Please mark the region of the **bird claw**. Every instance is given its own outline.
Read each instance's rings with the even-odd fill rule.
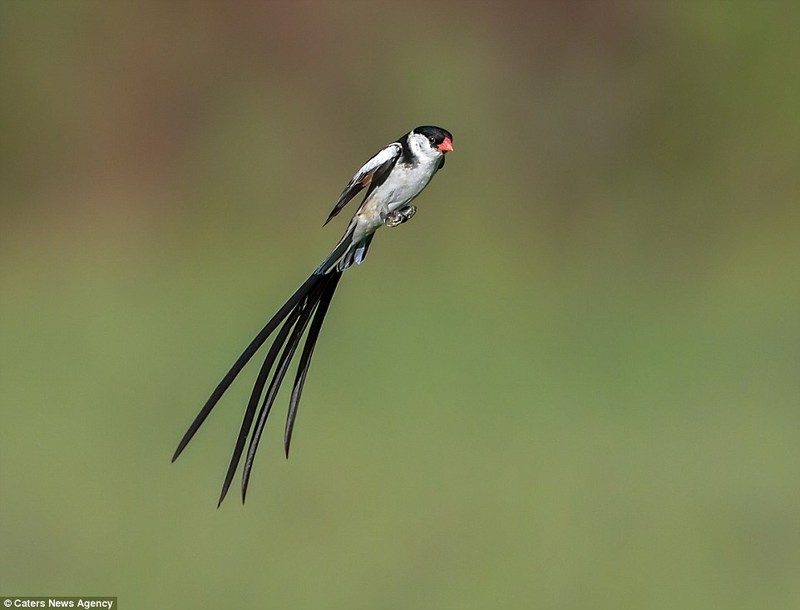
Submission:
[[[416,212],[416,206],[408,206],[406,207],[387,214],[384,223],[387,227],[396,227],[406,222],[412,218]]]

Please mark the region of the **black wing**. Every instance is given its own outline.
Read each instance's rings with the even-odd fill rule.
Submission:
[[[398,143],[393,143],[383,149],[375,155],[361,167],[344,189],[325,223],[326,224],[339,213],[344,206],[348,203],[364,188],[370,185],[374,186],[384,181],[400,156],[403,147]]]

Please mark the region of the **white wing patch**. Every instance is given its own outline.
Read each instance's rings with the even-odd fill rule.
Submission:
[[[352,185],[364,179],[368,174],[372,174],[378,167],[389,161],[396,159],[401,154],[401,145],[398,143],[393,143],[380,151],[362,166],[350,182],[348,186]]]
[[[373,178],[377,171],[387,165],[393,165],[395,161],[399,158],[403,147],[398,143],[393,143],[381,150],[365,163],[357,172],[346,186],[328,218],[325,224],[338,214],[340,210],[356,196],[361,190],[370,185]]]

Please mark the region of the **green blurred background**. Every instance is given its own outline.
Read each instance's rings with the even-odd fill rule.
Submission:
[[[551,2],[202,2],[3,2],[0,6],[0,238],[0,400],[0,595],[118,595],[121,608],[800,608],[800,51],[798,2]],[[320,227],[346,180],[373,152],[417,124],[441,124],[455,135],[455,153],[420,200],[414,222],[379,234],[366,264],[345,275],[316,352],[288,463],[282,455],[284,392],[261,446],[246,506],[233,494],[219,511],[215,503],[254,370],[238,382],[176,465],[168,461],[183,432],[217,381],[253,334],[334,245],[347,220]]]

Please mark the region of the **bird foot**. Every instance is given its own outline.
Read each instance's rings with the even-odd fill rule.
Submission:
[[[416,206],[408,206],[406,207],[388,214],[383,223],[388,227],[396,227],[410,220],[416,213]]]

